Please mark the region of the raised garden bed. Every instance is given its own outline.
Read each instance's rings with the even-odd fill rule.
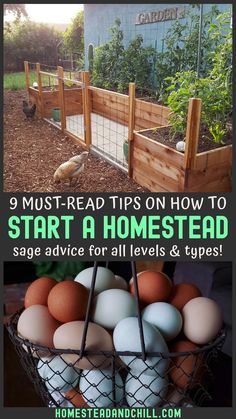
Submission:
[[[165,127],[161,127],[145,130],[147,131],[142,131],[142,135],[153,140],[165,145],[171,148],[176,149],[176,144],[180,141],[184,140],[184,136],[180,134],[173,137],[173,134],[171,134],[171,129],[170,125]],[[214,142],[209,131],[203,126],[201,126],[200,129],[198,145],[197,152],[199,153],[219,148],[232,144],[232,131],[229,129],[223,139],[223,144]]]
[[[36,103],[37,109],[41,117],[46,118],[52,118],[52,109],[59,107],[59,90],[55,89],[55,90],[50,89],[46,90],[42,90],[42,93],[40,94],[39,90],[29,86],[28,90],[29,96],[29,100]],[[80,87],[72,87],[65,90],[65,109],[66,115],[74,115],[82,113],[82,91]]]
[[[61,129],[77,141],[83,140],[68,132],[65,124],[66,116],[79,114],[83,114],[86,131],[84,144],[88,150],[93,143],[91,132],[91,112],[128,127],[128,138],[123,138],[123,142],[128,140],[128,175],[142,186],[154,192],[226,192],[231,190],[232,144],[232,131],[230,127],[224,140],[225,145],[219,145],[208,139],[209,135],[201,125],[201,99],[189,99],[189,108],[187,118],[186,145],[184,154],[176,150],[176,142],[184,138],[171,138],[169,123],[170,109],[165,106],[135,98],[135,83],[130,83],[129,95],[122,94],[90,86],[88,73],[84,72],[83,77],[87,77],[84,90],[79,86],[66,89],[62,81],[63,77],[58,77],[58,90],[38,90],[28,86],[29,97],[32,102],[36,102],[39,115],[45,118],[51,118],[53,108],[60,107],[63,112],[61,112]]]
[[[186,147],[184,153],[180,152],[175,149],[175,142],[170,140],[169,126],[136,131],[133,140],[133,156],[132,160],[133,174],[133,178],[141,185],[155,192],[225,192],[231,190],[232,144],[222,145],[216,148],[208,149],[208,142],[198,142],[200,123],[200,99],[190,99],[188,119],[188,125],[186,135]],[[230,142],[231,135],[228,133],[226,140]]]

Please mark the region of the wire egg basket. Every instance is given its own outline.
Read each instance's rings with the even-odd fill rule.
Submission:
[[[135,263],[131,261],[134,285],[134,296],[136,301],[141,350],[137,352],[125,351],[103,351],[87,349],[86,340],[91,311],[98,265],[95,261],[80,350],[50,348],[33,343],[19,336],[17,332],[17,322],[23,309],[15,313],[10,319],[7,328],[12,342],[23,366],[34,386],[46,406],[55,407],[135,407],[172,407],[176,406],[191,407],[204,405],[207,399],[211,399],[210,388],[214,378],[212,370],[225,339],[224,330],[219,334],[214,341],[193,351],[164,353],[160,352],[146,352],[139,298],[137,276]],[[81,360],[86,360],[88,368],[81,370],[78,365]],[[142,367],[137,370],[137,359]]]

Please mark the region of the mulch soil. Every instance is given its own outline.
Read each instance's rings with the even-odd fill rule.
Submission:
[[[142,192],[147,191],[131,179],[129,179],[127,175],[104,160],[90,153],[89,157],[86,163],[84,172],[82,172],[77,185],[70,187],[68,181],[58,184],[54,184],[53,175],[58,166],[73,156],[82,153],[83,148],[75,144],[71,139],[66,136],[58,129],[36,116],[31,120],[27,120],[22,110],[22,100],[27,98],[26,91],[5,91],[4,98],[4,191],[7,192]]]
[[[151,129],[141,133],[143,135],[153,140],[175,149],[176,149],[176,145],[178,141],[184,140],[183,135],[177,134],[173,139],[173,135],[171,135],[169,127],[162,127],[155,130]],[[197,151],[198,153],[221,147],[225,145],[232,144],[232,131],[228,130],[223,140],[225,144],[219,144],[214,142],[209,131],[202,124],[200,131],[199,138],[198,147]]]

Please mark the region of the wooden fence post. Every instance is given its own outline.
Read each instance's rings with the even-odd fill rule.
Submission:
[[[25,77],[26,85],[27,93],[30,86],[29,70],[29,65],[28,61],[24,61],[24,65]]]
[[[38,104],[40,116],[43,117],[43,103],[42,86],[42,81],[40,71],[40,63],[36,63],[36,69],[37,79],[39,96]]]
[[[128,176],[132,178],[133,170],[133,135],[135,124],[135,83],[129,83],[129,89],[128,110]]]
[[[64,82],[63,80],[64,76],[64,72],[63,67],[59,66],[57,67],[58,79],[59,97],[60,118],[61,120],[61,131],[62,129],[63,133],[66,128],[66,116],[65,103],[64,86]]]
[[[185,168],[188,169],[195,167],[196,156],[198,145],[200,127],[201,115],[201,107],[202,103],[201,99],[197,98],[190,98],[189,101],[187,121],[186,138],[185,155],[184,153],[185,161]]]
[[[84,125],[85,137],[85,141],[87,148],[89,148],[91,144],[91,112],[89,96],[89,90],[88,88],[90,84],[89,73],[88,71],[83,71],[82,74],[82,78],[83,86],[82,91],[83,109]]]

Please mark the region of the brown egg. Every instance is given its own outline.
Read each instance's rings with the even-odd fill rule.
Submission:
[[[69,280],[58,283],[50,292],[48,298],[48,308],[52,316],[56,319],[63,323],[64,323],[76,320],[82,320],[85,318],[86,310],[88,299],[89,292],[82,284],[72,281]]]
[[[168,276],[161,272],[148,271],[144,271],[138,275],[138,285],[140,301],[141,305],[144,306],[156,302],[163,302],[167,301],[171,291],[172,285],[171,281]],[[130,291],[134,296],[134,284],[133,281],[130,285]]]
[[[170,376],[172,380],[179,388],[183,389],[189,386],[193,386],[198,381],[199,381],[202,374],[202,354],[201,353],[194,355],[190,354],[186,355],[181,355],[172,358],[170,369]],[[193,343],[187,340],[182,340],[177,342],[170,346],[170,353],[179,352],[191,352],[196,350],[197,346]]]
[[[198,287],[193,284],[187,283],[180,283],[182,284],[177,284],[173,286],[168,302],[174,306],[179,310],[181,311],[186,303],[192,299],[195,298],[199,297],[202,295],[200,289],[199,291]]]
[[[79,387],[78,386],[75,388],[70,390],[65,393],[65,398],[71,402],[75,407],[80,407],[78,408],[85,407],[89,407],[86,403],[81,394],[79,391],[80,391]]]
[[[47,301],[49,293],[53,287],[58,283],[55,279],[47,277],[41,277],[32,282],[26,291],[24,304],[26,308],[36,304],[43,305],[47,306]]]

